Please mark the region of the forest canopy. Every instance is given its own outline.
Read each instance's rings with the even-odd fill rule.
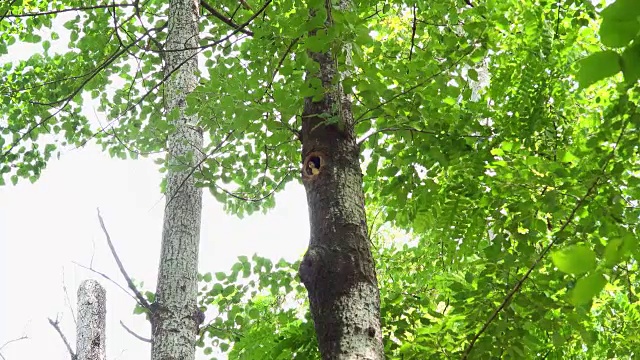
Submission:
[[[243,216],[274,207],[274,194],[291,181],[307,182],[300,168],[309,163],[300,151],[312,130],[305,125],[312,116],[320,127],[353,137],[362,178],[367,226],[380,296],[380,320],[385,357],[396,359],[505,358],[530,359],[631,359],[638,356],[640,328],[638,262],[638,232],[640,189],[639,147],[640,7],[635,0],[598,1],[584,0],[544,1],[487,0],[397,1],[261,0],[200,2],[197,44],[180,50],[167,49],[168,1],[13,0],[0,3],[0,57],[19,51],[20,43],[38,44],[43,50],[27,58],[3,63],[0,68],[0,185],[38,178],[59,150],[95,142],[115,158],[154,157],[161,172],[183,171],[235,215]],[[198,306],[217,315],[200,333],[197,344],[207,356],[219,348],[231,359],[320,359],[307,293],[298,273],[300,263],[275,262],[257,255],[242,258],[227,272],[198,274]],[[183,116],[197,117],[193,127],[205,135],[201,151],[194,166],[178,166],[163,155]],[[197,84],[185,94],[183,108],[167,109],[168,80],[188,61],[198,59]],[[309,114],[309,103],[333,100],[333,85],[350,101],[347,111],[339,100],[329,112]],[[194,53],[173,68],[169,57],[182,50]],[[97,123],[85,108],[92,103],[108,122]],[[325,54],[335,77],[326,82],[327,67],[317,54]],[[153,303],[153,291],[143,294]],[[311,164],[322,172],[323,162]]]

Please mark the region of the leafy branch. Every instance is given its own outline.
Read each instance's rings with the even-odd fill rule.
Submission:
[[[236,23],[231,19],[225,16],[221,13],[217,11],[214,7],[206,1],[202,0],[200,2],[201,6],[207,10],[211,15],[233,28],[247,35],[252,36],[255,34],[252,31],[245,29]]]
[[[71,8],[59,9],[47,11],[26,13],[13,13],[9,12],[2,17],[0,20],[1,22],[3,18],[15,18],[34,17],[48,15],[59,14],[68,12],[79,11],[87,11],[99,9],[109,9],[107,10],[118,8],[134,7],[135,4],[124,3],[122,4],[108,4],[100,5],[86,6]]]
[[[588,199],[596,189],[598,184],[605,174],[608,165],[611,159],[615,156],[615,152],[624,135],[629,120],[627,119],[624,123],[613,148],[601,168],[601,172],[593,181],[583,196],[578,200],[570,213],[565,219],[561,226],[555,233],[552,240],[542,251],[524,275],[507,294],[499,306],[493,312],[481,328],[471,339],[462,356],[463,360],[467,359],[475,344],[481,335],[487,330],[490,325],[497,317],[502,310],[508,305],[511,300],[519,291],[522,287],[524,283],[557,242],[559,238],[559,234],[563,233],[566,229],[573,221],[578,210],[582,208]]]

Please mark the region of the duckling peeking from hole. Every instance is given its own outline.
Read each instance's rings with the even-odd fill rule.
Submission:
[[[314,156],[309,159],[307,163],[307,174],[310,175],[318,175],[320,171],[320,158]]]

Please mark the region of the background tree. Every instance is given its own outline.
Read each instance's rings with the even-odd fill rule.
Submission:
[[[198,2],[193,0],[173,0],[168,3],[167,36],[161,55],[164,67],[164,103],[169,118],[167,122],[171,129],[166,140],[167,161],[166,200],[159,271],[155,301],[148,306],[152,328],[152,360],[191,359],[195,358],[195,340],[200,325],[204,319],[204,314],[197,306],[197,282],[202,203],[202,189],[198,188],[191,173],[202,157],[203,141],[203,131],[198,126],[198,116],[185,114],[186,97],[197,85],[198,62],[196,50],[199,43],[199,9]]]
[[[60,327],[60,323],[58,319],[55,320],[49,319],[50,324],[58,334],[66,347],[70,357],[73,360],[102,360],[106,359],[106,291],[96,280],[84,280],[78,288],[77,295],[77,322],[76,316],[72,314],[76,327],[76,346],[74,351]]]

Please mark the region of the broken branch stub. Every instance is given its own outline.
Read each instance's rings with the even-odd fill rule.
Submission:
[[[95,280],[85,280],[80,285],[78,291],[78,316],[77,327],[76,360],[106,360],[105,339],[106,295],[105,289]]]

